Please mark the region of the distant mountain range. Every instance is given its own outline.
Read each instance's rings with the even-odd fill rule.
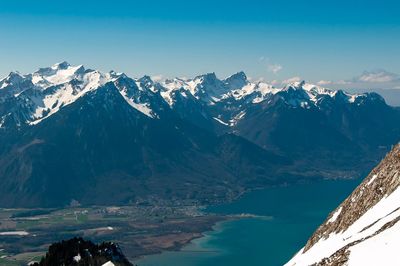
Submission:
[[[386,157],[365,179],[343,203],[335,209],[309,239],[304,248],[299,251],[292,260],[288,262],[286,266],[331,265],[400,265],[400,256],[398,250],[400,242],[400,145],[397,145]]]
[[[279,89],[262,82],[252,83],[242,71],[220,81],[213,72],[190,79],[174,79],[156,83],[148,76],[136,79],[114,72],[104,73],[63,62],[26,75],[12,72],[0,82],[0,206],[61,206],[77,201],[83,204],[118,204],[158,198],[157,200],[186,199],[205,202],[229,199],[250,188],[262,187],[318,178],[332,178],[355,177],[370,170],[400,137],[400,109],[387,105],[382,97],[375,93],[354,94],[331,90],[299,81]]]

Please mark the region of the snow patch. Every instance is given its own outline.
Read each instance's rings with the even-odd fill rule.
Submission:
[[[338,217],[342,210],[342,207],[340,207],[332,216],[328,221],[328,223],[332,223],[336,221],[337,217]]]
[[[81,256],[78,252],[78,255],[74,256],[73,259],[75,262],[79,262],[81,260]]]
[[[213,117],[213,119],[224,125],[228,126],[231,125],[227,123],[216,117]]]
[[[350,248],[350,254],[349,258],[348,265],[352,266],[361,265],[365,266],[388,265],[400,265],[400,257],[399,253],[400,241],[400,224],[396,223],[395,225],[373,237],[366,240]]]
[[[370,181],[366,184],[369,185],[377,178],[377,174],[373,175],[373,177],[369,180]]]
[[[397,188],[394,192],[380,200],[376,205],[371,208],[348,228],[344,231],[339,233],[332,233],[325,239],[321,239],[308,250],[304,254],[301,249],[286,265],[289,266],[310,265],[319,262],[325,257],[329,257],[341,248],[352,242],[363,239],[372,235],[380,229],[387,223],[392,221],[400,216],[400,188]],[[381,243],[388,239],[385,234],[378,238],[373,237],[359,250],[364,250],[375,245],[374,252],[366,253],[362,253],[366,261],[368,257],[381,257],[381,252],[384,252],[386,245],[378,246],[375,244],[374,239],[380,239]],[[360,242],[351,248],[351,250],[357,250],[358,245],[364,242]],[[391,255],[393,256],[398,255],[396,262],[400,260],[400,255],[398,252]],[[400,239],[397,232],[393,237]],[[386,264],[366,264],[369,265],[388,265]],[[348,264],[351,265],[367,265],[365,264]],[[356,261],[359,256],[352,258]],[[376,236],[380,236],[382,232],[381,233]]]
[[[153,112],[149,106],[149,104],[147,103],[137,103],[131,98],[127,97],[126,93],[125,91],[121,91],[121,94],[126,101],[127,103],[140,112],[151,118],[155,118],[156,117],[153,113]]]

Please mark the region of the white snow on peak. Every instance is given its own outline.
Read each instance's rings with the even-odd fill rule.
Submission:
[[[49,68],[42,68],[32,74],[32,83],[42,88],[46,88],[52,86],[63,84],[71,81],[74,79],[79,80],[83,79],[85,75],[85,69],[82,65],[76,66],[72,66],[65,62],[64,62],[53,65],[53,66]]]
[[[18,71],[14,72],[10,72],[8,76],[0,80],[0,89],[2,89],[6,87],[11,85],[18,86],[24,81],[26,77],[18,72]]]
[[[80,66],[72,67],[70,66],[64,69],[57,69],[53,75],[48,76],[44,76],[45,79],[54,85],[56,85],[68,82],[72,80],[73,78],[77,78],[78,75],[82,75],[84,70],[83,66],[81,64]]]
[[[136,93],[131,92],[129,98],[123,88],[117,85],[117,79],[130,79],[123,73],[117,73],[113,71],[105,73],[95,70],[85,69],[83,65],[73,66],[66,62],[61,62],[50,67],[42,68],[31,74],[27,75],[22,75],[14,71],[8,76],[0,81],[0,88],[4,88],[10,85],[15,86],[14,97],[21,98],[21,101],[29,100],[32,112],[26,116],[31,118],[26,122],[32,125],[38,124],[46,118],[57,112],[62,108],[74,102],[79,98],[91,91],[95,90],[109,82],[113,82],[129,105],[146,115],[153,118],[158,116],[152,111],[148,102],[141,102],[141,98],[140,94],[135,98]],[[133,80],[132,86],[129,90],[150,91],[154,94],[156,90],[155,86],[149,77],[144,77],[138,80]],[[23,86],[19,85],[24,81],[29,81],[30,86]],[[33,89],[33,92],[24,93],[24,91],[29,89]]]
[[[129,105],[151,118],[158,118],[152,98],[159,93],[168,105],[173,108],[178,95],[184,98],[198,100],[207,105],[214,105],[222,101],[238,103],[243,110],[238,110],[226,123],[234,126],[243,116],[237,115],[245,109],[247,104],[258,104],[264,102],[277,93],[296,89],[300,94],[288,98],[287,102],[297,107],[308,108],[312,105],[317,105],[322,94],[331,97],[335,97],[340,93],[301,81],[289,84],[282,88],[277,88],[267,83],[261,82],[250,82],[244,72],[239,72],[222,80],[218,79],[214,72],[190,78],[177,78],[166,80],[160,83],[153,81],[148,75],[138,79],[129,78],[126,74],[113,71],[105,73],[96,70],[86,69],[83,65],[73,66],[66,62],[61,62],[49,67],[41,68],[32,74],[24,75],[17,72],[12,72],[5,78],[0,81],[0,89],[7,88],[4,92],[5,97],[10,95],[19,99],[24,105],[28,105],[28,113],[23,115],[24,119],[28,117],[27,121],[21,121],[32,125],[37,124],[57,112],[62,108],[74,102],[88,92],[95,90],[109,82],[113,82],[123,97]],[[340,92],[341,97],[351,103],[355,102],[358,96]],[[0,117],[0,122],[4,120],[5,114]],[[2,96],[0,92],[0,101]]]
[[[171,106],[172,104],[170,95],[174,91],[183,89],[187,91],[191,94],[196,98],[205,102],[212,105],[219,101],[223,96],[232,90],[223,82],[216,77],[215,73],[209,73],[202,75],[198,76],[192,79],[184,79],[180,78],[168,79],[163,82],[162,85],[168,91],[163,93],[164,96]]]
[[[342,98],[349,103],[354,103],[357,97],[361,96],[363,94],[352,94],[339,90],[333,90],[329,89],[316,85],[308,83],[303,80],[304,81],[293,82],[288,84],[282,88],[282,91],[294,90],[303,91],[306,93],[307,97],[313,104],[317,105],[318,101],[321,96],[325,96],[334,97],[340,94],[344,97]]]
[[[232,91],[229,96],[233,96],[236,100],[239,100],[243,98],[248,97],[252,95],[254,96],[252,100],[250,101],[253,103],[257,103],[261,102],[265,100],[267,95],[274,94],[275,94],[281,90],[279,89],[278,89],[266,83],[260,82],[256,83],[252,83],[248,82],[246,85],[239,89]]]
[[[258,103],[265,100],[265,95],[274,94],[280,90],[266,83],[261,82],[253,83],[248,81],[247,78],[243,72],[239,72],[222,81],[217,78],[214,73],[207,74],[198,76],[193,79],[187,79],[177,78],[166,80],[161,84],[166,90],[161,93],[165,100],[172,106],[173,102],[171,98],[171,93],[178,90],[181,91],[182,96],[187,97],[186,93],[189,93],[198,99],[212,105],[219,101],[229,98],[233,98],[236,100],[240,100],[251,95],[254,95],[250,101],[254,103]]]
[[[334,97],[338,95],[339,91],[329,89],[302,81],[290,83],[282,88],[277,88],[265,82],[252,82],[248,81],[246,76],[243,72],[239,72],[223,80],[219,80],[213,73],[198,76],[192,79],[177,78],[165,80],[162,85],[165,90],[160,93],[171,107],[174,103],[171,96],[173,92],[179,91],[182,96],[186,97],[187,92],[207,104],[212,105],[224,99],[231,99],[240,100],[244,99],[248,102],[255,104],[265,101],[270,96],[282,92],[293,90],[299,92],[295,97],[301,96],[301,98],[289,99],[289,104],[308,109],[312,105],[318,105],[318,100],[323,96]],[[340,90],[343,99],[349,103],[353,103],[359,95],[357,94],[349,94]]]

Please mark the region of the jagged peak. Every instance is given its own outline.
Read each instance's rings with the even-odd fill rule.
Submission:
[[[142,83],[142,82],[145,83],[154,84],[154,82],[150,76],[146,75],[144,75],[144,76],[138,79],[138,81]]]
[[[302,81],[296,81],[288,83],[284,86],[282,90],[290,90],[288,89],[298,90],[305,89],[305,85],[307,84],[305,80],[300,80]]]
[[[249,83],[246,74],[242,71],[240,71],[230,76],[224,80],[224,83],[228,86],[233,90],[242,88],[243,87]]]
[[[208,73],[200,75],[195,77],[194,80],[200,80],[208,82],[209,81],[214,81],[218,80],[217,76],[216,76],[215,72],[210,72],[212,73]]]
[[[130,77],[123,72],[117,72],[113,70],[112,70],[108,73],[111,78],[120,79],[126,79]]]
[[[233,74],[225,79],[225,81],[230,80],[236,79],[245,80],[247,81],[247,76],[244,71],[240,71],[238,72],[234,74]]]
[[[17,71],[12,71],[4,78],[0,80],[0,88],[2,88],[6,87],[10,85],[18,85],[25,81],[28,78]]]
[[[9,82],[13,82],[22,80],[26,77],[19,72],[17,71],[13,71],[9,73],[3,80],[7,80]]]
[[[67,61],[63,61],[58,63],[57,63],[52,66],[51,68],[55,70],[66,69],[70,67],[71,66]]]

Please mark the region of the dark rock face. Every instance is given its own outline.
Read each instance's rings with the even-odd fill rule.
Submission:
[[[5,137],[2,142],[8,145],[1,153],[0,162],[0,174],[2,182],[0,197],[0,206],[64,206],[75,200],[83,204],[115,204],[128,203],[151,196],[167,199],[171,198],[201,200],[213,200],[226,198],[228,192],[238,193],[249,180],[255,179],[260,184],[278,184],[276,172],[280,166],[291,163],[282,157],[273,154],[240,137],[225,135],[219,137],[212,133],[184,121],[171,112],[164,112],[165,119],[151,119],[130,106],[111,83],[87,95],[35,126]]]
[[[72,239],[55,243],[49,246],[49,250],[39,263],[30,264],[36,266],[101,266],[107,262],[111,262],[116,266],[133,266],[125,257],[118,245],[113,243],[105,242],[98,245],[80,238],[72,238]]]
[[[289,91],[276,94],[271,100],[248,108],[244,117],[235,125],[235,133],[264,148],[287,156],[300,164],[307,164],[308,169],[323,172],[337,170],[336,177],[341,176],[340,171],[349,176],[360,176],[369,172],[382,158],[399,139],[400,133],[400,113],[398,109],[389,106],[379,97],[374,94],[369,95],[351,104],[342,101],[339,95],[335,98],[325,97],[317,102],[319,106],[308,104],[309,108],[293,107],[289,102],[291,97]]]

